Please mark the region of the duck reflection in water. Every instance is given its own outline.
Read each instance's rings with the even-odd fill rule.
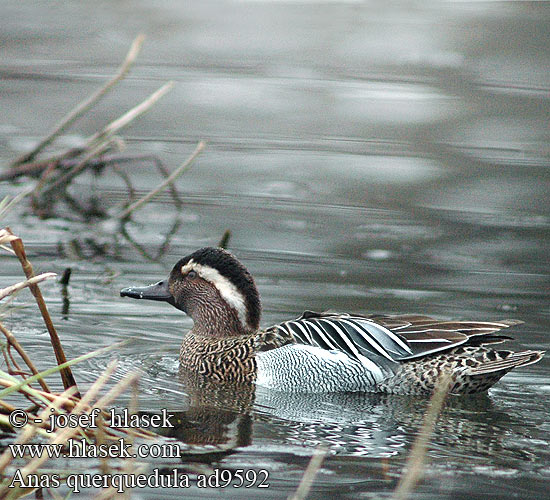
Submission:
[[[206,462],[217,460],[222,456],[232,453],[236,448],[248,446],[252,441],[252,421],[251,412],[254,402],[254,387],[249,384],[220,383],[214,382],[204,377],[194,375],[180,371],[179,377],[187,398],[185,411],[170,411],[172,428],[157,428],[152,430],[166,437],[170,437],[188,445],[188,450],[182,455],[188,460]]]
[[[316,448],[321,442],[331,453],[375,458],[405,455],[422,424],[430,403],[429,398],[357,392],[321,393],[288,393],[255,387],[249,384],[218,382],[180,372],[181,380],[187,395],[185,411],[171,412],[173,429],[152,429],[187,445],[181,458],[185,462],[215,462],[253,443],[253,432],[277,434],[277,441],[292,447]],[[432,443],[435,447],[451,447],[454,453],[469,454],[474,448],[479,456],[491,457],[507,451],[504,438],[511,427],[520,423],[496,407],[485,393],[465,398],[449,398],[434,431]],[[288,455],[275,450],[271,459],[286,463]]]

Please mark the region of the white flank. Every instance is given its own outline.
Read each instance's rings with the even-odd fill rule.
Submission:
[[[257,368],[256,384],[271,389],[290,392],[310,392],[314,393],[327,392],[368,390],[388,376],[388,372],[382,372],[381,368],[365,357],[366,362],[352,358],[340,350],[327,350],[313,345],[293,344],[256,354]]]
[[[213,284],[227,303],[236,311],[243,328],[249,326],[246,319],[246,307],[244,297],[234,284],[212,267],[200,264],[195,262],[191,259],[186,265],[182,266],[181,271],[183,275],[193,270],[203,279]]]

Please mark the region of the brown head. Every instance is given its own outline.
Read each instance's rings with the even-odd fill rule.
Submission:
[[[259,326],[261,307],[259,294],[253,279],[249,272],[232,254],[221,248],[205,247],[179,260],[171,271],[168,279],[146,287],[132,287],[121,290],[121,295],[139,299],[145,299],[165,301],[188,314],[194,320],[194,333],[218,336],[238,335],[256,331]]]

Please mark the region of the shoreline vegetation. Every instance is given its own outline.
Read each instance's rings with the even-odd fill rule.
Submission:
[[[34,297],[48,332],[58,364],[52,368],[39,372],[23,347],[1,321],[0,329],[6,340],[2,347],[2,353],[7,369],[0,371],[0,386],[5,387],[0,392],[0,426],[6,433],[18,432],[13,445],[24,445],[37,439],[47,439],[50,445],[64,447],[75,437],[80,437],[90,443],[115,443],[123,439],[130,445],[137,439],[148,440],[161,440],[161,436],[140,427],[127,428],[113,425],[113,413],[105,410],[119,395],[130,389],[134,392],[132,414],[137,411],[137,393],[138,373],[131,373],[118,382],[100,398],[99,394],[118,367],[114,359],[85,393],[81,394],[70,367],[77,363],[120,347],[120,342],[67,361],[60,341],[39,288],[39,283],[55,277],[55,273],[44,273],[35,277],[31,264],[27,259],[23,242],[7,228],[0,230],[0,248],[17,256],[27,279],[0,291],[0,297],[7,299],[25,288],[29,288]],[[5,478],[0,485],[0,498],[18,498],[23,492],[20,487],[10,488],[13,479],[7,471],[15,458],[12,447],[7,446],[0,455],[0,474]],[[22,481],[35,474],[49,457],[44,446],[40,455],[30,459],[24,466],[16,469]],[[65,389],[61,394],[50,391],[45,378],[59,372]],[[30,406],[15,406],[4,399],[16,393],[22,395],[21,403],[27,400]],[[83,420],[83,415],[97,414],[97,425],[89,426]],[[52,424],[56,419],[62,423],[58,425]],[[61,425],[70,421],[75,425]],[[4,210],[8,204],[3,203]]]

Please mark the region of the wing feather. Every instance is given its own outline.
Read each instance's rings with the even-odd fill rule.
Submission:
[[[455,321],[444,321],[421,315],[400,315],[396,316],[380,315],[367,316],[352,314],[342,314],[330,312],[321,313],[306,311],[302,316],[275,326],[269,330],[278,329],[291,336],[299,343],[317,346],[327,350],[339,350],[354,358],[365,362],[364,358],[377,359],[384,358],[392,362],[409,360],[448,350],[466,343],[478,345],[502,342],[510,337],[494,333],[522,322],[517,320],[504,320],[493,322]]]

